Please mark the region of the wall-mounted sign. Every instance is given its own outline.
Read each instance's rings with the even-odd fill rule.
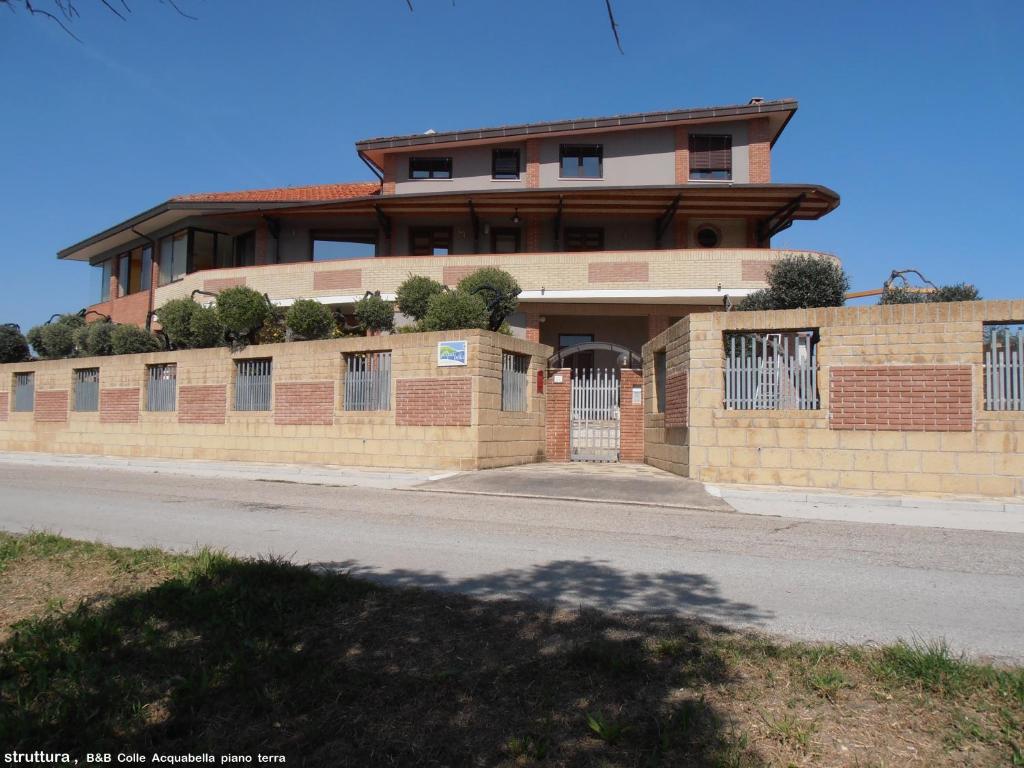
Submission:
[[[440,367],[453,366],[463,366],[467,365],[468,355],[468,346],[466,341],[462,340],[458,341],[447,341],[439,342],[437,348],[437,365]]]
[[[643,400],[642,393],[642,387],[632,387],[632,404],[636,405],[638,404],[642,404]]]

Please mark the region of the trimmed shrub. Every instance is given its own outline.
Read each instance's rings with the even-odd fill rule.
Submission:
[[[773,299],[768,289],[760,289],[750,294],[742,299],[735,305],[735,309],[739,311],[750,311],[767,310],[773,308]]]
[[[900,286],[891,286],[880,297],[879,304],[886,305],[903,304],[974,301],[982,299],[974,285],[961,282],[950,285],[938,287],[935,291],[927,293],[912,291]]]
[[[792,309],[816,307],[837,307],[844,305],[846,293],[849,289],[849,280],[842,267],[831,259],[820,257],[802,256],[785,258],[774,263],[770,268],[766,277],[774,309]]]
[[[422,320],[426,314],[430,299],[434,296],[444,291],[444,286],[439,282],[428,277],[417,275],[411,275],[398,286],[396,294],[397,307],[401,313],[418,321]]]
[[[368,331],[391,331],[394,327],[394,305],[382,299],[379,294],[369,294],[355,303],[355,315],[360,324]]]
[[[30,353],[28,341],[18,328],[10,325],[1,325],[0,330],[0,363],[11,363],[22,362],[29,359]]]
[[[127,324],[118,324],[113,329],[111,335],[111,346],[115,355],[133,354],[151,352],[160,350],[161,346],[159,341],[154,335],[142,328]]]
[[[157,318],[172,347],[176,349],[205,348],[220,346],[224,341],[224,328],[217,311],[212,307],[205,307],[188,298],[170,300],[157,311]]]
[[[465,293],[470,294],[483,286],[489,286],[498,292],[500,299],[494,313],[500,316],[496,324],[500,326],[501,322],[514,312],[518,305],[518,295],[521,289],[518,283],[512,275],[505,271],[495,267],[486,267],[475,271],[458,282],[458,290]],[[495,295],[493,291],[484,289],[473,295],[479,296],[487,308]],[[486,323],[483,327],[489,327]]]
[[[35,354],[41,357],[45,357],[42,338],[42,325],[31,327],[26,335],[26,340],[30,345]]]
[[[52,323],[41,325],[30,329],[27,339],[37,354],[41,357],[52,359],[71,357],[75,354],[76,331],[85,325],[84,319],[76,314],[66,314],[59,317]]]
[[[237,286],[223,290],[217,295],[216,306],[218,314],[227,334],[236,339],[248,339],[252,340],[271,316],[271,307],[264,296],[253,289],[243,286]]]
[[[924,303],[929,301],[928,294],[911,291],[904,287],[891,286],[882,293],[878,303],[882,305],[911,304]]]
[[[421,324],[423,331],[434,331],[479,328],[488,328],[489,318],[485,303],[479,296],[459,291],[446,291],[431,298],[427,312]]]
[[[335,328],[335,323],[332,311],[329,307],[317,301],[310,299],[299,299],[288,310],[285,317],[285,322],[288,329],[302,339],[311,340],[331,338]]]
[[[188,324],[190,348],[209,348],[224,345],[225,330],[217,310],[213,307],[206,307],[196,304]]]
[[[89,324],[76,331],[76,346],[79,354],[90,356],[107,356],[113,354],[111,335],[116,325],[110,321],[100,320]]]

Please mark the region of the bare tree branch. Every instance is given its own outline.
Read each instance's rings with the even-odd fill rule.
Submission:
[[[610,24],[619,53],[624,55],[617,24],[613,10],[611,0],[605,0],[607,10]]]
[[[81,16],[79,9],[80,0],[48,0],[51,5],[53,11],[39,6],[47,0],[0,0],[0,6],[5,6],[15,13],[20,9],[26,11],[29,15],[38,16],[49,19],[55,23],[66,33],[79,43],[83,41],[72,31],[71,26],[77,18]],[[124,21],[128,20],[126,16],[132,12],[127,0],[116,0],[124,10],[115,7],[115,0],[97,0],[101,5],[109,12]],[[184,18],[197,21],[197,17],[191,15],[182,10],[175,0],[158,0],[162,4],[167,5]]]
[[[412,12],[414,11],[412,0],[406,0],[406,2],[411,13]]]

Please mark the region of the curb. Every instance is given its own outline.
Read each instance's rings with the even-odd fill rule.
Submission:
[[[654,508],[679,511],[711,512],[729,514],[735,514],[736,510],[731,508],[727,509],[722,508],[696,505],[680,505],[661,502],[645,502],[621,499],[607,499],[580,497],[485,491],[445,489],[439,489],[417,486],[392,489],[406,492],[512,498],[594,504],[607,504],[624,506]]]

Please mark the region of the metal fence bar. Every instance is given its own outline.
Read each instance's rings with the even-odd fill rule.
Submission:
[[[367,411],[390,410],[392,355],[391,351],[381,351],[345,355],[345,373],[343,409],[347,411]]]
[[[502,362],[502,411],[526,411],[528,399],[528,372],[530,360],[528,356],[503,351]]]
[[[34,410],[34,372],[15,373],[14,398],[14,412],[30,412]]]
[[[235,411],[271,411],[272,397],[272,359],[267,359],[236,361],[235,404]]]
[[[73,371],[74,381],[74,411],[79,412],[86,412],[99,411],[99,368],[90,368],[88,369],[77,369]]]
[[[989,342],[984,352],[984,379],[985,409],[992,411],[1024,411],[1024,327],[1013,333],[1010,328],[993,327],[990,332]]]
[[[780,410],[784,409],[813,410],[820,408],[817,387],[817,352],[813,337],[807,334],[777,333],[733,335],[727,338],[724,374],[724,407],[730,410]]]
[[[149,365],[147,373],[147,395],[146,410],[154,412],[173,412],[176,408],[176,364]]]

